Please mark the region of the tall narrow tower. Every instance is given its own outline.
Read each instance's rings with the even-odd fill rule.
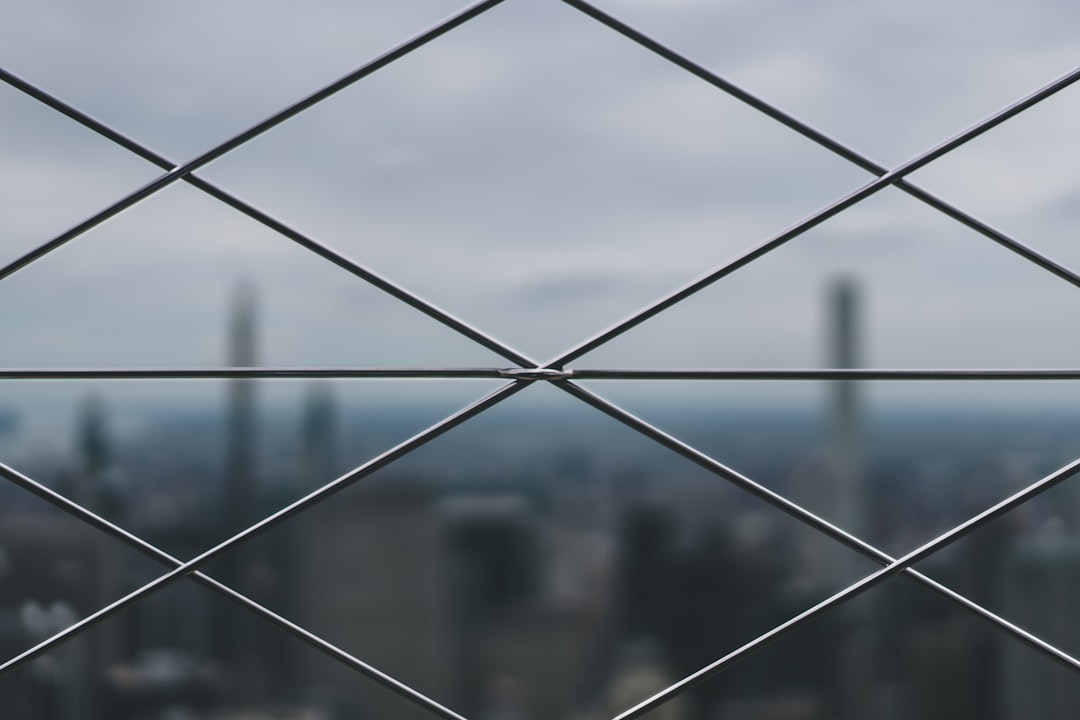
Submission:
[[[863,475],[858,381],[838,380],[833,383],[831,397],[831,435],[830,470],[833,492],[833,516],[839,527],[859,537],[865,530],[865,509],[866,503]],[[836,280],[830,288],[828,301],[829,321],[829,366],[838,369],[859,368],[859,300],[857,288],[852,279],[844,277]]]
[[[255,499],[254,476],[255,430],[255,389],[251,378],[236,378],[231,380],[228,388],[225,508],[225,519],[227,530],[236,532],[255,516],[253,505]],[[229,364],[238,368],[256,366],[255,291],[251,283],[243,282],[237,286],[233,300],[228,331]]]
[[[860,423],[859,381],[847,379],[825,380],[823,411],[826,426],[820,467],[800,500],[830,522],[850,534],[861,537],[866,530],[866,499]],[[824,367],[828,369],[853,369],[859,366],[859,298],[856,283],[848,277],[839,277],[827,284],[822,310],[824,331],[822,337]],[[803,575],[799,584],[809,587],[820,586],[834,590],[858,579],[859,574],[870,567],[856,552],[834,539],[822,535],[801,546]]]
[[[833,381],[830,400],[830,427],[829,487],[831,491],[831,517],[838,526],[861,538],[867,529],[865,517],[866,500],[860,431],[858,380],[844,379]],[[841,697],[842,716],[852,718],[879,717],[881,667],[874,609],[867,603],[872,599],[865,597],[846,610],[851,630],[841,652],[844,679]],[[829,288],[828,308],[829,324],[829,366],[839,370],[859,367],[859,297],[855,282],[849,278],[839,278]],[[864,561],[852,550],[834,542],[830,563],[833,587],[837,588],[855,581],[866,570]]]
[[[223,531],[224,536],[233,535],[257,519],[257,494],[255,486],[255,387],[251,378],[236,378],[229,381],[227,391]],[[250,696],[254,688],[259,687],[260,667],[256,642],[258,628],[245,613],[238,613],[227,605],[216,605],[213,635],[216,657],[225,664],[234,689],[240,697]],[[255,292],[251,283],[241,282],[235,289],[229,313],[227,343],[229,364],[236,368],[251,367],[256,365]],[[225,584],[243,593],[249,593],[252,570],[257,561],[249,552],[239,556],[236,550],[224,555],[220,560],[218,576]]]

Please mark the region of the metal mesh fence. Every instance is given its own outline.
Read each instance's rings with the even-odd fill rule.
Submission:
[[[506,381],[498,390],[191,558],[174,556],[9,466],[0,465],[0,476],[160,563],[167,572],[0,664],[0,674],[12,672],[49,653],[103,621],[175,582],[197,582],[333,659],[443,718],[462,718],[455,711],[335,645],[334,637],[321,637],[207,574],[204,568],[242,544],[291,519],[536,383],[547,383],[776,508],[880,566],[877,570],[730,652],[715,661],[619,714],[615,720],[641,717],[703,681],[725,671],[758,650],[891,578],[903,575],[1059,665],[1080,672],[1080,660],[913,567],[958,540],[1070,478],[1080,469],[1080,460],[1071,462],[907,553],[896,557],[768,488],[584,387],[580,381],[603,380],[743,380],[914,381],[1077,380],[1080,369],[822,369],[632,369],[576,367],[575,361],[888,187],[897,189],[1040,268],[1080,288],[1080,275],[910,181],[908,176],[1080,80],[1079,68],[1036,90],[958,134],[892,168],[884,167],[585,1],[562,0],[586,21],[599,24],[874,176],[872,180],[654,302],[646,308],[544,361],[530,358],[262,210],[197,175],[205,166],[495,7],[503,0],[484,0],[408,40],[190,160],[176,163],[7,70],[0,69],[0,80],[161,169],[156,178],[1,268],[1,281],[177,182],[186,183],[393,297],[509,362],[509,367],[319,367],[113,368],[106,369],[0,368],[0,379],[106,379],[129,380],[201,378],[468,378]]]

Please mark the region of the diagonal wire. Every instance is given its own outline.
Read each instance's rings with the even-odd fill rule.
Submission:
[[[866,171],[878,176],[886,174],[888,169],[863,155],[731,82],[653,38],[597,8],[585,0],[564,0],[562,1],[693,75]],[[895,181],[895,186],[951,218],[989,238],[1079,288],[1080,275],[1041,254],[905,179]]]
[[[838,605],[863,593],[899,573],[909,571],[912,565],[923,560],[976,529],[1046,491],[1080,471],[1080,460],[1075,460],[1061,468],[898,559],[797,615],[766,633],[672,685],[636,706],[617,716],[611,720],[630,720],[644,714],[677,695],[735,663]]]
[[[488,349],[515,363],[525,366],[536,365],[531,360],[505,344],[494,339],[442,309],[397,285],[323,244],[298,231],[285,223],[221,188],[189,172],[182,177],[186,182],[318,255]],[[7,70],[0,68],[0,80],[170,173],[180,167],[153,150]],[[0,270],[0,280],[5,276]]]
[[[335,94],[497,5],[504,0],[480,0],[425,31],[420,33],[369,61],[350,73],[327,85],[181,165],[177,166],[49,241],[0,268],[0,281],[72,240],[200,168]]]
[[[572,394],[688,458],[722,476],[861,553],[886,564],[885,568],[803,613],[615,718],[621,720],[637,717],[839,603],[866,590],[901,570],[1072,670],[1080,671],[1080,662],[971,601],[909,567],[922,558],[1075,473],[1080,467],[1079,460],[937,539],[898,561],[852,536],[837,536],[834,528],[800,506],[770,492],[670,436],[568,382],[556,382]],[[993,228],[905,180],[904,176],[1023,110],[1080,79],[1080,68],[1061,78],[964,133],[943,146],[891,172],[752,95],[581,0],[563,1],[796,131],[883,180],[893,175],[898,188],[1080,288],[1080,276]],[[1067,371],[959,371],[877,371],[845,373],[853,377],[888,379],[995,379],[1007,377],[1030,379],[1064,378],[1074,374]],[[772,377],[776,379],[820,378],[830,374],[807,371],[760,373],[753,371],[689,371],[682,373],[661,370],[651,373],[647,371],[625,371],[620,374],[634,379],[687,377],[696,379]],[[561,366],[689,295],[685,287],[676,300],[661,307],[653,306],[550,362],[548,366]],[[790,236],[761,252],[750,252],[743,263],[729,265],[730,272],[870,195],[855,193],[848,204],[839,203],[796,226]],[[705,278],[701,288],[728,273],[717,271]],[[575,377],[588,376],[590,371],[577,371]],[[605,377],[604,370],[593,372],[594,377]],[[620,372],[606,373],[607,377],[619,376]]]
[[[250,611],[334,659],[447,720],[466,720],[462,716],[400,681],[357,658],[314,633],[296,624],[228,586],[199,571],[190,574],[190,578]],[[0,476],[67,513],[150,557],[174,568],[181,567],[183,562],[140,537],[129,532],[27,476],[0,462]]]
[[[19,654],[0,664],[0,676],[18,668],[88,629],[139,600],[194,572],[209,562],[249,539],[275,526],[302,511],[328,498],[357,481],[370,475],[516,393],[532,383],[525,381],[509,383],[495,391],[298,500],[277,511],[166,573]]]
[[[901,570],[1074,671],[1080,670],[1080,663],[1075,659],[909,567],[913,563],[932,552],[925,547],[897,561],[859,540],[854,544],[832,532],[833,528],[795,503],[768,491],[670,436],[568,382],[556,382],[572,394],[657,441],[740,486],[825,533],[887,566],[856,584],[622,714],[614,720],[627,720],[644,714],[681,691],[706,678],[844,600],[866,590]],[[947,142],[890,173],[886,169],[639,32],[581,0],[563,1],[783,124],[883,180],[892,176],[897,187],[955,220],[993,240],[1079,288],[1080,276],[904,179],[911,172],[1080,79],[1080,68],[1057,80]],[[560,367],[702,288],[858,202],[885,185],[871,183],[784,233],[678,292],[547,363],[548,367]],[[844,374],[865,379],[1000,379],[1011,375],[1013,379],[1061,379],[1075,374],[1064,371],[960,371],[865,371]],[[756,371],[602,371],[592,371],[592,377],[731,379],[799,379],[822,378],[830,374],[811,371],[762,372]],[[939,538],[938,548],[1078,471],[1080,460],[1062,470],[992,509]],[[589,370],[573,372],[574,377],[589,377]]]
[[[838,527],[787,498],[765,487],[652,425],[594,393],[571,382],[561,381],[553,383],[570,394],[703,468],[764,501],[770,505],[866,557],[887,567],[892,567],[897,560],[885,552]],[[1044,655],[1075,672],[1080,673],[1080,661],[983,607],[973,601],[909,567],[902,567],[903,571],[910,577],[949,600],[965,608]],[[1050,476],[1039,481],[1017,495],[1028,499],[1060,482],[1080,470],[1080,460],[1076,460]],[[1004,501],[1010,509],[1022,501],[1014,496]],[[965,529],[965,533],[998,515],[994,514]],[[1029,495],[1023,494],[1037,486],[1039,490]]]
[[[1075,460],[899,559],[894,558],[811,513],[800,506],[760,485],[587,390],[568,382],[557,382],[558,386],[592,406],[762,499],[777,508],[882,564],[883,568],[800,614],[614,719],[627,720],[647,712],[662,703],[840,603],[867,590],[895,574],[903,572],[921,583],[972,611],[1060,664],[1080,673],[1080,661],[981,607],[966,597],[949,589],[910,567],[975,529],[1051,488],[1080,471],[1080,460]]]
[[[600,346],[757,259],[885,188],[896,183],[905,177],[1000,124],[1080,80],[1080,68],[1076,68],[937,145],[919,154],[891,170],[881,172],[878,177],[745,252],[567,351],[545,364],[555,367],[561,366]],[[563,0],[577,7],[584,5],[579,0]],[[1072,274],[1061,268],[1064,278]],[[989,227],[970,219],[982,227]]]
[[[757,647],[758,643],[762,644],[769,641],[773,635],[779,636],[796,625],[806,621],[820,612],[856,594],[865,590],[899,571],[915,572],[910,570],[909,566],[938,549],[937,547],[929,549],[925,546],[918,551],[898,560],[893,560],[887,556],[877,558],[889,563],[890,563],[886,568],[868,577],[844,591],[831,598],[818,606],[816,606],[802,615],[798,616],[784,625],[779,627],[771,633],[761,637],[753,643],[754,647],[749,649],[742,649],[724,658],[710,666],[684,680],[655,697],[649,701],[646,701],[646,704],[651,703],[647,708],[644,704],[618,717],[627,718],[636,716],[650,709],[682,689],[704,678],[721,669],[732,662],[740,658]],[[804,227],[795,226],[799,230],[784,240],[785,243],[788,238],[789,239],[821,222],[835,214],[876,192],[887,185],[895,183],[899,184],[903,182],[902,177],[930,162],[945,153],[962,143],[983,132],[1002,121],[1008,117],[1021,111],[1035,102],[1038,102],[1041,98],[1033,100],[1022,107],[1012,112],[1008,112],[1011,108],[997,116],[991,118],[983,123],[974,127],[966,133],[939,147],[922,156],[919,157],[905,165],[890,172],[885,171],[883,167],[876,170],[869,168],[867,168],[879,175],[878,181],[873,182],[862,188],[833,206],[831,206],[817,215],[811,217],[810,221],[804,221]],[[157,181],[159,184],[152,183],[142,190],[137,192],[128,198],[113,206],[91,219],[100,218],[87,227],[80,229],[76,228],[78,231],[63,240],[64,243],[73,238],[97,224],[102,222],[132,205],[174,181],[180,177],[185,177],[196,168],[206,164],[207,163],[225,153],[254,136],[259,133],[255,133],[230,147],[219,146],[220,152],[211,156],[210,155],[216,151],[211,151],[184,166],[171,168],[169,172]],[[207,562],[221,552],[224,552],[233,546],[233,544],[240,542],[256,532],[260,529],[264,529],[278,521],[285,519],[288,516],[281,514],[293,509],[293,505],[280,512],[266,518],[242,533],[234,537],[222,544],[208,551],[202,555],[187,563],[180,564],[172,573],[163,576],[153,583],[146,586],[142,589],[113,604],[124,606],[137,599],[143,594],[150,592],[177,577],[194,572],[196,567],[204,562]],[[955,539],[964,533],[968,532],[976,527],[1003,512],[1005,512],[1012,507],[1024,501],[1035,494],[1044,490],[1062,480],[1076,471],[1075,464],[1068,466],[1053,476],[1049,476],[1042,481],[1028,488],[1029,489],[1002,503],[1013,503],[1002,509],[1003,505],[996,506],[986,513],[996,511],[996,514],[990,516],[985,513],[964,524],[954,529],[931,544],[932,545],[936,543],[943,545]],[[954,209],[950,208],[950,206],[946,206],[937,208],[970,226],[979,229],[977,226],[987,227],[975,220]],[[13,267],[16,264],[10,265],[6,268],[0,270],[0,280],[26,264],[33,261],[36,257],[28,259],[24,258],[25,262],[17,267]],[[559,360],[549,364],[551,365],[560,365],[588,350],[582,350],[577,352],[572,351]],[[342,482],[345,478],[349,478],[351,476],[342,476],[344,477],[326,486],[314,494],[322,493],[329,494],[330,490],[329,489],[336,486],[336,484]],[[1069,83],[1075,81],[1075,77],[1068,79],[1068,75],[1063,80],[1069,79],[1067,83],[1061,85],[1061,86],[1049,91],[1044,88],[1043,97],[1047,96],[1060,89]],[[505,387],[501,392],[507,392],[507,397],[510,391],[515,391],[523,387],[525,383],[517,383]],[[532,365],[533,363],[522,357],[515,358],[509,358],[523,365]],[[286,116],[282,117],[258,131],[261,132],[284,120],[294,112]],[[51,251],[52,247],[48,247],[51,244],[47,244],[35,252],[40,252],[39,256]],[[1023,250],[1027,250],[1027,249],[1001,235],[1007,242],[1002,244],[1013,246],[1014,245]],[[0,666],[0,672],[6,671],[11,664],[19,660],[22,656],[20,658],[16,658],[2,666]],[[924,193],[925,197],[920,198],[927,202],[927,197],[933,206],[935,202],[940,203],[937,199]],[[633,323],[635,325],[650,316],[640,312],[636,317],[638,321]],[[586,4],[578,2],[575,0],[563,0],[574,6],[580,8]],[[496,2],[482,3],[478,6],[474,6],[474,9],[483,6],[492,6],[500,0],[494,0]],[[1075,276],[1067,271],[1063,271],[1068,275],[1062,275],[1062,272],[1056,273],[1067,278],[1071,276],[1074,280],[1073,280],[1076,285]],[[560,382],[559,385],[566,387],[574,388],[575,387],[567,383]],[[446,26],[441,26],[441,30],[438,34],[445,31],[450,28]],[[404,450],[399,454],[403,454],[412,450],[414,448],[411,447]],[[58,638],[54,638],[42,644],[52,644],[52,641]],[[475,10],[475,14],[477,14],[488,7],[483,7],[481,10]],[[711,282],[723,275],[716,275],[717,276],[708,282]],[[360,468],[351,474],[350,475],[356,474],[360,472]],[[104,608],[100,613],[106,612],[110,608]],[[83,628],[83,623],[77,623],[76,625]],[[484,408],[480,408],[475,411],[480,413]],[[296,109],[296,112],[300,112],[304,108]],[[355,476],[350,479],[358,479],[359,475]],[[1076,661],[1071,661],[1072,666],[1076,664]],[[985,230],[979,230],[985,234],[988,234]],[[668,304],[673,304],[679,300],[675,300]],[[625,423],[627,418],[618,418],[624,421]],[[425,42],[431,39],[430,37],[422,41]],[[298,502],[302,503],[309,498],[305,498],[306,499]],[[961,600],[969,602],[961,596]],[[506,353],[500,351],[500,354],[506,355]],[[43,652],[49,648],[45,648],[40,651]],[[923,192],[915,188],[914,188],[917,192]],[[596,404],[587,400],[585,400],[591,404]],[[64,637],[57,641],[61,641],[67,637]],[[991,228],[990,232],[996,233]],[[796,504],[795,508],[801,509]],[[859,543],[862,543],[856,539],[852,538]],[[903,188],[911,192],[907,187]],[[36,649],[33,649],[27,652],[32,652]],[[834,210],[830,211],[831,208],[837,208]],[[677,442],[673,438],[671,438],[672,441]],[[139,196],[140,192],[145,193]],[[572,395],[577,393],[572,391]],[[444,422],[447,422],[453,418],[451,418]],[[130,376],[130,370],[127,376]],[[302,508],[296,508],[297,511]],[[665,441],[663,444],[668,445]],[[1057,649],[1051,648],[1052,651]],[[952,213],[948,211],[952,209]],[[762,252],[755,256],[759,256]],[[833,534],[827,532],[825,534]],[[879,550],[876,554],[880,554]],[[432,35],[432,37],[437,36],[437,35]],[[1030,100],[1030,97],[1025,100]],[[973,372],[980,372],[978,371],[970,371]],[[64,636],[64,633],[59,634]],[[148,190],[147,188],[153,188]],[[57,242],[55,239],[53,242]],[[626,423],[629,424],[634,425],[631,423]],[[120,609],[118,606],[116,609]],[[71,626],[74,628],[77,626]],[[359,79],[358,77],[354,79]],[[309,496],[310,498],[314,496]],[[924,553],[920,555],[919,553]]]

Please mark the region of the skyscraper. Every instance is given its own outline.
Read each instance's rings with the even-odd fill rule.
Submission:
[[[858,380],[837,380],[832,383],[830,401],[830,435],[829,480],[832,492],[831,518],[845,531],[861,537],[865,530],[865,497],[860,429]],[[829,315],[828,362],[830,368],[851,369],[860,366],[859,299],[856,285],[851,278],[843,277],[836,280],[829,289],[828,308]],[[840,562],[845,579],[849,578],[852,562]],[[843,552],[845,556],[854,557],[853,553],[845,548]]]
[[[250,378],[235,378],[229,381],[227,416],[227,436],[225,478],[225,520],[227,528],[235,531],[255,515],[252,506],[254,498],[255,410],[255,388]],[[238,368],[256,366],[255,290],[249,282],[242,282],[237,286],[231,309],[227,340],[230,365]]]
[[[231,536],[258,518],[257,497],[255,486],[255,382],[249,378],[230,379],[227,390],[223,533]],[[231,608],[221,607],[216,613],[214,636],[217,644],[215,655],[226,661],[234,684],[241,694],[246,694],[259,683],[257,677],[259,660],[255,655],[254,635],[257,630],[252,618]],[[249,282],[241,282],[236,288],[230,310],[227,341],[229,365],[240,368],[256,366],[256,300],[254,287]],[[219,574],[220,581],[242,592],[248,592],[248,578],[253,559],[235,550],[222,556]]]

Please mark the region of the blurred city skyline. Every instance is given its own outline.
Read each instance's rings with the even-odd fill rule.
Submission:
[[[216,558],[203,569],[237,591],[480,720],[609,718],[877,568],[834,540],[827,522],[898,558],[1077,458],[1076,381],[573,381],[634,413],[631,417],[545,378],[384,466],[378,459],[509,382],[499,380],[0,379],[0,461],[186,560],[315,490],[356,475],[364,481]],[[487,349],[184,182],[176,183],[0,281],[3,368],[487,367],[547,362],[860,188],[874,177],[561,1],[507,0],[199,170],[197,175],[496,340]],[[166,7],[50,0],[22,6],[0,30],[1,268],[160,175],[161,171],[17,90],[24,80],[181,164],[466,6],[463,2],[194,2]],[[1080,289],[890,186],[573,361],[570,368],[1077,368]],[[1074,69],[1079,8],[1060,0],[990,8],[966,2],[817,3],[599,0],[596,5],[874,162],[893,168]],[[777,647],[662,708],[664,719],[954,717],[1071,717],[1079,687],[1021,644],[911,583],[911,574],[783,638]],[[253,712],[276,718],[413,717],[348,671],[306,661],[304,649],[184,580],[0,679],[16,719],[226,720]],[[1072,155],[1080,89],[1071,86],[906,178],[1064,266],[1080,267],[1075,240],[1080,181]],[[6,468],[0,508],[0,643],[6,660],[162,572],[49,504]],[[919,563],[920,570],[1071,653],[1080,641],[1069,620],[1080,591],[1080,493],[1067,482]]]

